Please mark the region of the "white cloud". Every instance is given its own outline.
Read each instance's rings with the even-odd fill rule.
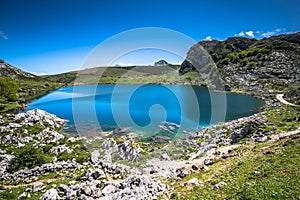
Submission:
[[[212,37],[211,36],[207,36],[204,40],[205,41],[211,41],[212,39]]]
[[[246,31],[245,34],[250,37],[254,38],[254,32],[252,31]]]
[[[245,34],[243,31],[237,34],[237,35],[242,37],[246,35]]]
[[[281,29],[277,29],[274,31],[279,32],[281,31]]]
[[[274,35],[275,34],[277,33],[274,31],[269,31],[271,32],[266,32],[261,34],[262,37],[270,37]]]
[[[0,31],[0,35],[4,40],[8,40],[8,38],[4,32],[2,31]]]
[[[117,66],[123,67],[130,66],[134,66],[134,64],[130,63],[125,63],[119,62],[121,63],[116,63],[114,66],[118,67]]]
[[[37,76],[41,76],[46,75],[48,74],[43,72],[41,73],[39,73],[31,71],[29,73],[33,74]]]

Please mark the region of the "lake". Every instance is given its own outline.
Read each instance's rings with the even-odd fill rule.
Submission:
[[[109,131],[119,127],[123,128],[129,127],[138,133],[150,134],[158,130],[158,125],[165,121],[179,124],[181,130],[195,130],[222,122],[231,120],[251,115],[257,112],[262,104],[260,100],[250,96],[239,94],[211,91],[204,87],[194,86],[170,85],[87,85],[83,86],[72,86],[56,90],[30,103],[26,109],[29,110],[38,108],[61,117],[70,121],[65,125],[65,131],[70,132],[76,132],[84,133],[85,131],[90,132]]]

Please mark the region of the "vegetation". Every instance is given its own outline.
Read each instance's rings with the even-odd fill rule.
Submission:
[[[6,98],[9,101],[14,101],[18,100],[18,87],[17,83],[11,78],[9,77],[7,78],[0,78],[0,95],[2,98]]]
[[[300,195],[298,188],[300,183],[300,170],[299,166],[300,158],[300,138],[293,140],[289,138],[278,142],[269,142],[266,144],[253,144],[238,150],[234,153],[240,154],[240,156],[222,160],[210,167],[210,171],[206,172],[197,172],[190,175],[183,180],[175,184],[175,190],[171,196],[174,199],[267,199],[297,199]],[[197,186],[190,190],[185,187],[181,187],[181,183],[188,180],[196,176],[200,181],[204,181],[201,186]],[[215,189],[214,185],[222,181],[228,185],[222,189]]]
[[[30,145],[25,145],[25,146],[16,151],[16,157],[12,160],[10,168],[10,172],[14,172],[19,170],[21,169],[28,168],[30,169],[41,165],[51,161],[49,156],[43,152],[41,148],[34,147]]]

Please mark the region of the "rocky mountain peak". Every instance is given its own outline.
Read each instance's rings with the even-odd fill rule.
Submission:
[[[164,60],[160,60],[156,62],[155,61],[154,66],[167,66],[169,63]]]

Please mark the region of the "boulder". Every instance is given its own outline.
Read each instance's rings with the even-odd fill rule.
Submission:
[[[44,195],[39,199],[42,200],[56,200],[61,199],[59,195],[58,196],[58,191],[56,189],[52,188],[48,190],[44,193]]]
[[[205,159],[204,161],[204,165],[212,165],[213,164],[213,160],[211,159]]]
[[[46,188],[43,184],[42,182],[39,182],[35,183],[32,187],[32,191],[34,192],[38,192],[44,190]]]
[[[90,169],[86,172],[85,176],[90,179],[92,180],[95,179],[95,180],[100,179],[106,178],[106,176],[102,169],[96,168],[98,169]]]
[[[117,188],[113,185],[112,184],[105,186],[102,190],[102,195],[107,196],[115,192],[116,190],[117,192]]]

